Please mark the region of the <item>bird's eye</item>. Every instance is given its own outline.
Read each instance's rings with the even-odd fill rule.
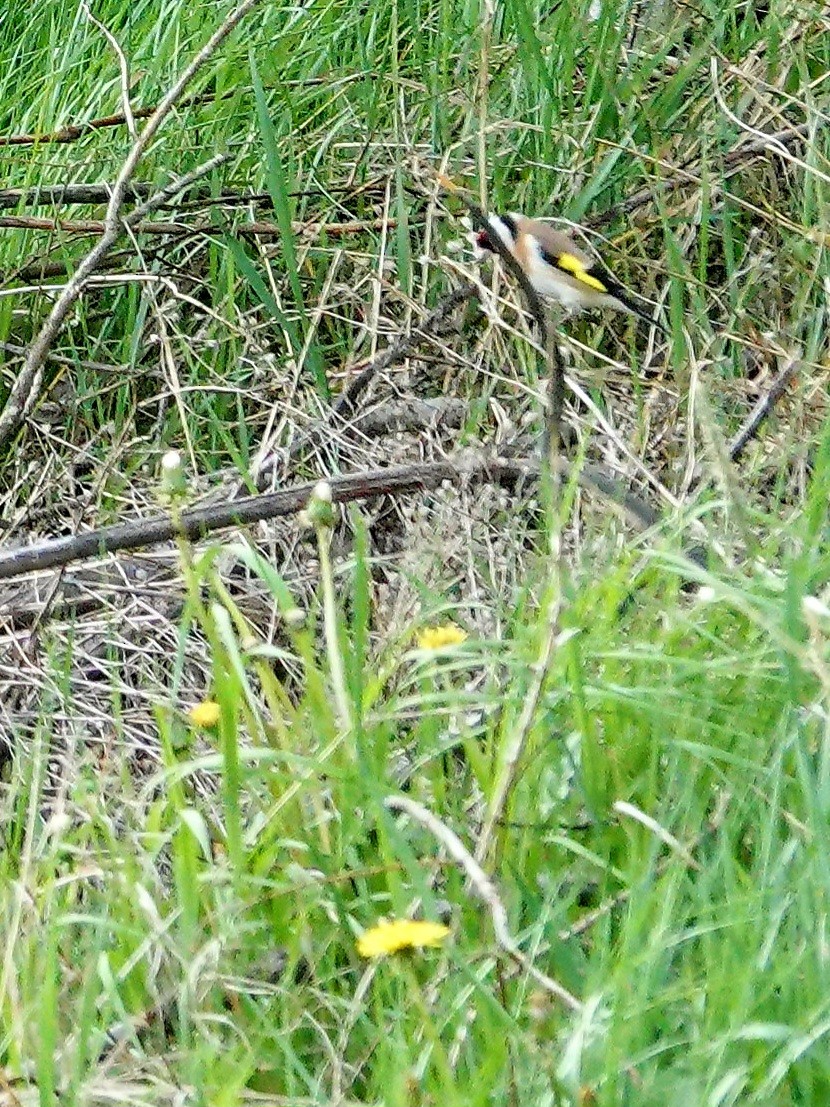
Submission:
[[[493,246],[489,234],[485,231],[480,231],[477,235],[475,241],[478,248],[482,250],[487,250],[493,252]]]

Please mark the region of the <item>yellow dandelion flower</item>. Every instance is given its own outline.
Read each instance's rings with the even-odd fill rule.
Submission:
[[[468,636],[466,632],[452,622],[443,625],[426,628],[419,636],[417,640],[418,649],[432,651],[458,645],[464,642]]]
[[[206,700],[192,707],[189,712],[189,718],[193,726],[200,728],[209,728],[215,726],[219,721],[221,714],[221,710],[219,704],[211,700]]]
[[[397,952],[404,949],[440,945],[450,932],[449,928],[443,925],[427,921],[403,920],[394,920],[383,922],[365,931],[358,940],[357,948],[360,955],[367,958],[378,957]]]

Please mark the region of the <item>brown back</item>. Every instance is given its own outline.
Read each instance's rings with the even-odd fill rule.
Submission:
[[[588,269],[596,260],[579,247],[570,237],[555,229],[545,222],[521,216],[517,221],[517,227],[520,233],[527,233],[536,238],[545,250],[555,257],[566,253],[575,257]]]

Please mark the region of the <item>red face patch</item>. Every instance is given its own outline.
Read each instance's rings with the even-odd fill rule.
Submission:
[[[480,231],[476,236],[475,242],[478,249],[494,252],[492,241],[489,235],[486,231]]]

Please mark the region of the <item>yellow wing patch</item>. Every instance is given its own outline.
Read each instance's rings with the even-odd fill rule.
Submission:
[[[604,293],[608,291],[607,287],[599,279],[588,272],[584,264],[574,255],[564,252],[557,257],[557,263],[558,267],[571,275],[582,283],[593,289]]]

